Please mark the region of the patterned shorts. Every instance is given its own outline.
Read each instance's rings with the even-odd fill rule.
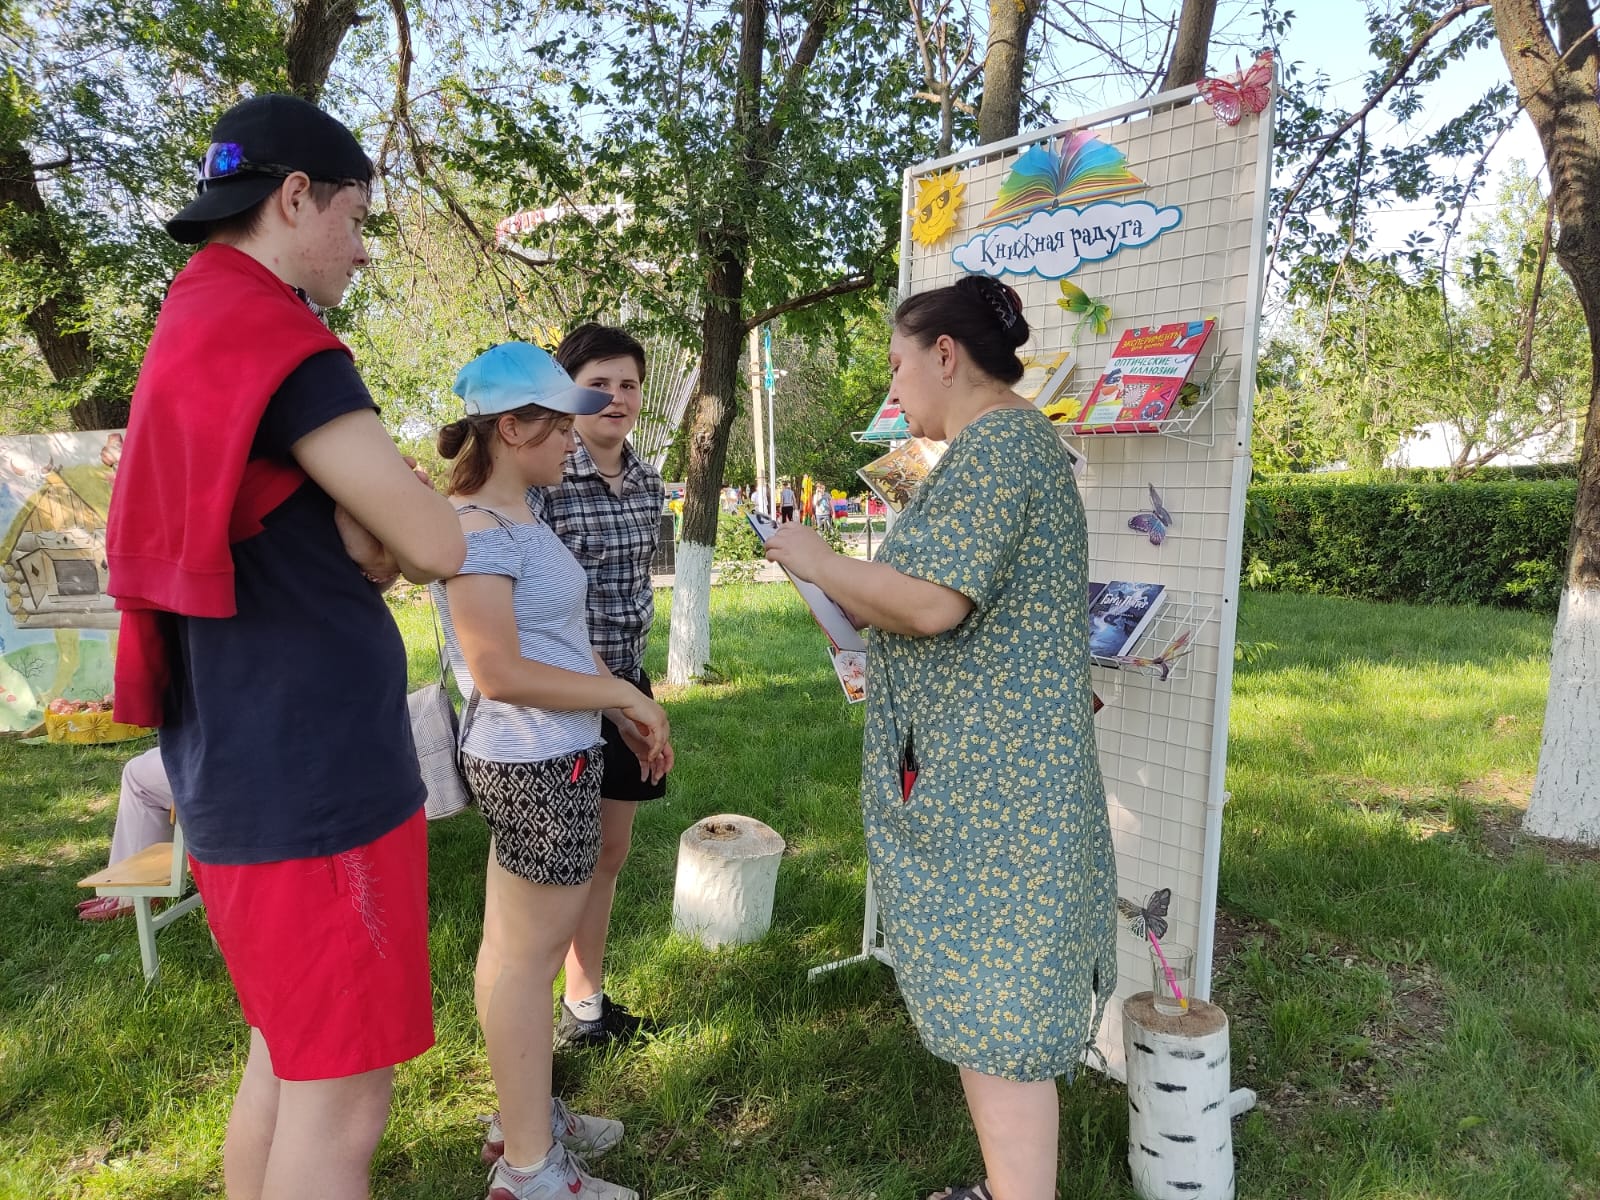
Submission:
[[[603,771],[603,744],[588,749],[537,762],[496,762],[462,754],[465,779],[492,833],[496,860],[505,871],[534,883],[570,887],[585,883],[593,876],[601,845],[600,788]]]

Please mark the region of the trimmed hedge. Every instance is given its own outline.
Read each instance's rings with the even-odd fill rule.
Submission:
[[[1378,474],[1353,470],[1283,473],[1264,477],[1266,483],[1320,486],[1330,484],[1377,483],[1416,484],[1449,482],[1447,469],[1435,467],[1388,468]],[[1455,482],[1476,484],[1489,482],[1565,480],[1577,478],[1577,460],[1560,462],[1501,466],[1489,465],[1480,467]]]
[[[1565,576],[1577,488],[1576,480],[1511,483],[1350,484],[1255,484],[1251,486],[1252,519],[1247,522],[1243,559],[1251,586],[1384,601],[1495,605],[1555,612]]]

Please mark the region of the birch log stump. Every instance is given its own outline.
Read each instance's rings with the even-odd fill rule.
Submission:
[[[740,815],[722,814],[701,820],[684,832],[680,839],[673,910],[673,930],[696,938],[710,948],[759,940],[770,927],[777,874],[785,844],[780,835],[760,821]]]
[[[1143,1200],[1233,1200],[1235,1191],[1230,1119],[1254,1105],[1255,1093],[1243,1088],[1230,1092],[1228,1021],[1222,1009],[1203,1001],[1191,1001],[1189,1012],[1173,1017],[1156,1012],[1150,991],[1131,996],[1123,1003],[1123,1033],[1129,1104],[1129,1163],[1135,1190]]]

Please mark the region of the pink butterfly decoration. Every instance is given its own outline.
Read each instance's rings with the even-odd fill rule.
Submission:
[[[1221,78],[1205,78],[1197,84],[1199,93],[1212,107],[1218,122],[1231,127],[1238,124],[1244,113],[1260,114],[1270,101],[1273,55],[1272,50],[1263,50],[1249,68]]]

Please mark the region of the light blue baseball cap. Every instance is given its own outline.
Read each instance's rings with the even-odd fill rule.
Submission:
[[[566,414],[587,415],[600,412],[612,403],[612,396],[602,390],[577,386],[566,371],[547,351],[531,344],[513,341],[496,345],[467,363],[458,373],[452,391],[462,399],[468,416],[490,415],[512,411],[533,404]]]

